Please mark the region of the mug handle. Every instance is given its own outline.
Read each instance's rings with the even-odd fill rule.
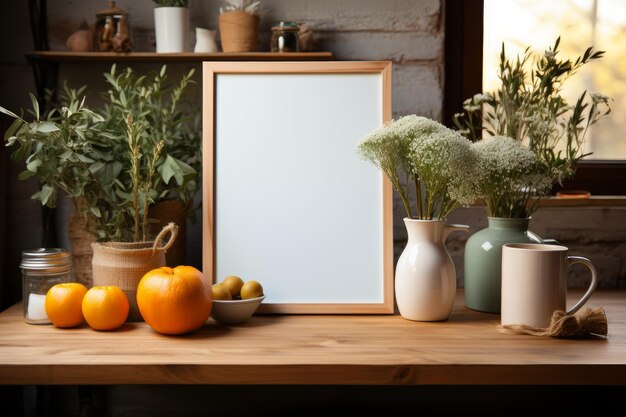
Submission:
[[[571,308],[565,313],[568,315],[573,314],[577,312],[588,300],[596,288],[597,284],[597,272],[590,260],[584,257],[576,256],[568,256],[568,268],[575,264],[581,264],[586,266],[590,270],[591,274],[591,282],[586,292],[578,302]]]

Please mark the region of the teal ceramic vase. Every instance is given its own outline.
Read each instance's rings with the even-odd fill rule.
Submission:
[[[522,219],[518,218],[500,218],[488,217],[488,227],[472,235],[468,240],[465,247],[464,262],[464,283],[465,304],[469,309],[492,313],[500,313],[501,305],[501,270],[502,246],[507,243],[541,243],[542,239],[528,230],[529,218]]]

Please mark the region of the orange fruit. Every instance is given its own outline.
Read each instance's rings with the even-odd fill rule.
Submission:
[[[65,328],[78,326],[84,322],[82,310],[82,301],[84,296],[87,291],[86,287],[79,283],[71,282],[73,283],[65,283],[57,284],[50,288],[47,293],[45,299],[45,308],[47,316],[54,325],[58,327]]]
[[[150,271],[143,276],[138,286],[137,293],[137,303],[143,319],[157,332],[172,335],[188,333],[201,327],[209,317],[212,307],[212,290],[209,281],[202,272],[191,266],[179,266],[175,268],[162,267]]]
[[[126,321],[129,311],[129,302],[125,293],[118,286],[95,286],[88,290],[83,299],[82,304],[82,311],[85,319],[89,325],[96,330],[113,330],[122,326]]]

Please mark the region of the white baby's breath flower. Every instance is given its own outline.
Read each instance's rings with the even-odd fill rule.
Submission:
[[[429,118],[413,115],[408,115],[388,124],[369,135],[358,144],[360,154],[385,172],[400,195],[408,213],[409,211],[409,194],[406,185],[407,181],[416,184],[418,213],[417,218],[432,219],[443,219],[459,204],[469,203],[475,199],[472,179],[474,175],[476,157],[471,148],[471,142],[460,134]]]
[[[472,99],[475,104],[481,104],[487,102],[489,102],[493,100],[493,98],[490,94],[486,93],[487,94],[475,94]]]
[[[516,217],[514,213],[525,213],[527,203],[530,195],[543,195],[552,187],[553,179],[551,175],[535,153],[511,137],[488,137],[473,144],[472,147],[477,156],[476,176],[476,185],[479,196],[485,199],[490,215],[498,217]]]

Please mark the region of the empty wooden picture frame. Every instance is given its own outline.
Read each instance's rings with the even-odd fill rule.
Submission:
[[[203,269],[216,283],[231,275],[240,276],[244,281],[255,280],[263,285],[266,298],[258,311],[267,313],[380,314],[393,313],[392,187],[381,171],[359,157],[356,148],[362,138],[391,119],[391,62],[204,62],[203,67]]]

